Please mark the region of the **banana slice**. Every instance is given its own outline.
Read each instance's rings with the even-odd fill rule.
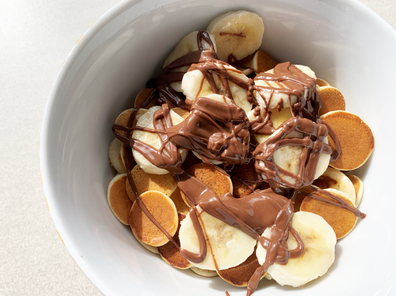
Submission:
[[[330,167],[328,167],[324,173],[317,179],[312,183],[322,189],[332,188],[343,192],[349,196],[351,200],[355,205],[356,201],[356,195],[354,186],[352,182],[345,174],[340,171]]]
[[[111,165],[115,168],[118,173],[126,173],[126,170],[121,156],[121,152],[120,152],[123,146],[122,142],[115,138],[111,143],[109,147],[109,158]]]
[[[274,186],[283,186],[296,189],[306,186],[311,185],[313,181],[325,172],[329,164],[331,155],[331,149],[328,143],[326,126],[322,123],[317,123],[305,118],[301,118],[297,116],[290,119],[285,122],[264,142],[257,146],[253,153],[257,164],[256,171],[262,174],[263,179]]]
[[[197,38],[199,31],[194,31],[187,35],[178,43],[165,61],[163,68],[165,68],[174,61],[194,51],[198,51],[199,50]],[[173,82],[169,84],[176,92],[181,92],[181,82]],[[190,65],[174,69],[170,72],[182,72],[186,73],[189,69]],[[202,45],[203,49],[209,49],[210,45],[204,40],[202,40]],[[215,52],[216,50],[215,39],[213,35],[209,33],[209,36],[213,44]]]
[[[333,263],[335,258],[335,254],[336,236],[331,226],[320,216],[312,213],[304,212],[299,212],[294,214],[292,221],[292,226],[297,232],[301,238],[304,244],[304,252],[302,256],[294,259],[289,259],[286,265],[275,263],[268,268],[267,274],[280,285],[287,285],[295,287],[299,287],[325,274]],[[266,256],[266,250],[258,243],[256,254],[260,264],[264,263]],[[291,250],[297,247],[296,241],[291,232],[287,241],[288,249]],[[271,228],[267,228],[262,235],[268,238],[271,238]]]
[[[356,196],[356,200],[355,205],[357,207],[359,206],[363,196],[364,187],[363,185],[363,181],[358,177],[354,175],[346,175],[351,181],[355,189]]]
[[[192,266],[191,268],[190,266],[191,271],[195,272],[194,273],[203,277],[207,277],[208,278],[213,277],[217,277],[218,275],[216,271],[211,270],[207,270]]]
[[[147,173],[160,175],[170,173],[165,169],[157,167],[148,160],[139,152],[133,149],[132,150],[134,159],[139,166]],[[138,140],[147,144],[158,150],[161,148],[162,143],[157,133],[135,130],[132,135],[132,138]],[[145,113],[141,116],[137,122],[136,126],[145,128],[154,129],[153,122],[153,117],[155,112],[162,108],[159,106],[153,106]],[[171,110],[170,109],[170,114],[172,121],[173,125],[177,125],[184,120],[183,118]],[[183,149],[178,149],[181,155],[183,160],[187,157],[187,150]],[[164,149],[163,153],[167,153]]]
[[[269,112],[270,119],[273,127],[277,128],[284,122],[293,117],[291,113],[290,108],[277,109],[273,109],[267,112],[265,106],[259,106],[261,119],[264,121]],[[255,137],[259,144],[263,143],[268,138],[270,134],[254,134]],[[256,119],[254,115],[254,109],[247,113],[247,116],[250,122],[251,122]]]
[[[256,240],[252,238],[240,230],[227,224],[203,211],[202,210],[199,217],[206,237],[207,245],[207,252],[205,260],[201,263],[192,263],[193,265],[202,269],[212,270],[216,270],[216,264],[219,270],[227,269],[238,265],[245,261],[252,253],[256,244]],[[194,253],[199,253],[199,245],[198,238],[189,214],[188,214],[181,224],[179,235],[181,246],[184,249]]]
[[[254,80],[256,91],[254,91],[254,95],[259,105],[264,107],[268,109],[275,109],[281,107],[283,108],[290,107],[290,102],[293,106],[297,101],[297,96],[288,94],[280,91],[276,91],[276,89],[291,89],[283,83],[278,81],[279,82],[269,79],[267,79],[262,76],[258,75]],[[293,65],[299,70],[306,75],[314,79],[312,82],[311,88],[314,85],[316,78],[315,72],[307,66],[299,65]],[[276,74],[276,68],[270,70],[265,72],[271,74]],[[304,99],[307,99],[308,93],[308,89],[305,89],[304,95]],[[296,76],[295,74],[292,75]]]
[[[230,65],[226,65],[219,63],[209,62],[202,65],[203,68],[207,67],[211,68],[210,75],[213,79],[213,82],[216,86],[218,94],[220,94],[228,97],[227,88],[227,80],[220,74],[222,73],[231,76],[228,80],[228,84],[231,94],[230,98],[234,100],[235,104],[243,109],[247,114],[252,108],[252,103],[248,101],[248,77],[240,71]],[[194,101],[199,97],[206,97],[210,94],[216,93],[216,89],[213,89],[210,82],[199,69],[198,69],[187,72],[183,77],[181,87],[184,95],[189,99]],[[231,81],[232,79],[236,79],[247,86],[246,88],[242,87]]]
[[[244,10],[237,11],[233,11],[220,15],[213,19],[207,28],[207,31],[215,36],[218,58],[228,63],[230,55],[234,55],[239,60],[240,60],[253,53],[261,46],[264,32],[264,25],[260,16],[254,13]]]
[[[302,146],[285,146],[276,150],[273,155],[274,163],[281,168],[297,176],[299,172],[300,164],[300,156],[303,150]],[[316,168],[315,172],[314,179],[316,179],[323,174],[326,170],[329,164],[330,160],[330,154],[320,153],[319,159]],[[280,177],[286,181],[291,184],[297,183],[295,177],[289,176],[280,172]],[[323,142],[326,144],[329,144],[326,137]]]

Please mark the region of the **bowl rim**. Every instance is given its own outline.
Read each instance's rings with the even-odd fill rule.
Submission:
[[[65,229],[64,221],[58,217],[60,209],[55,205],[55,187],[57,186],[53,181],[49,173],[51,170],[47,156],[49,149],[48,136],[50,128],[49,124],[52,112],[57,102],[57,98],[64,81],[79,55],[91,41],[97,33],[121,13],[137,4],[142,2],[152,4],[155,10],[161,7],[155,5],[156,0],[122,0],[107,11],[100,17],[88,28],[74,45],[62,64],[54,83],[47,101],[42,122],[40,136],[40,146],[39,155],[41,179],[44,195],[48,209],[52,218],[57,232],[63,244],[77,265],[100,292],[104,294],[111,293],[107,285],[97,280],[95,273],[89,265],[88,261],[82,260],[78,254],[77,248],[72,242],[71,234]],[[347,4],[360,13],[364,14],[379,23],[384,30],[396,39],[396,30],[387,22],[370,8],[358,0],[343,0]],[[180,0],[171,0],[172,4]],[[333,0],[324,0],[328,2]]]

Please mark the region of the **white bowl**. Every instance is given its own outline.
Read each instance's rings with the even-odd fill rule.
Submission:
[[[175,1],[139,1],[121,2],[103,16],[84,36],[68,57],[57,78],[46,109],[41,136],[41,166],[44,189],[52,217],[66,247],[78,265],[99,290],[107,295],[222,295],[227,291],[234,295],[245,295],[245,289],[232,287],[218,278],[207,279],[196,276],[189,271],[180,271],[169,266],[156,256],[143,249],[132,236],[129,229],[118,222],[109,209],[106,198],[107,185],[114,175],[108,163],[108,146],[112,139],[111,126],[118,114],[133,104],[132,100],[148,79],[158,74],[164,59],[179,39],[191,31],[205,28],[210,20],[220,13],[242,8],[254,11],[263,17],[265,25],[263,48],[276,58],[310,66],[318,76],[327,80],[341,90],[347,100],[347,110],[360,115],[370,126],[375,135],[376,145],[373,155],[366,165],[358,172],[365,182],[365,194],[360,209],[368,215],[347,238],[341,240],[336,247],[336,262],[324,277],[299,289],[284,288],[271,281],[262,280],[255,295],[283,295],[286,291],[296,295],[333,295],[340,292],[344,295],[396,295],[396,261],[393,250],[396,245],[396,228],[394,216],[396,205],[393,189],[396,163],[394,153],[395,145],[393,113],[396,108],[394,85],[396,81],[396,33],[387,23],[357,1],[334,0],[234,1],[223,0]]]

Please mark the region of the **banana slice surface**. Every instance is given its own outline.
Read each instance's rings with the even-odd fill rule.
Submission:
[[[230,55],[234,56],[239,60],[240,60],[253,53],[261,46],[264,32],[264,25],[262,19],[258,14],[244,10],[237,11],[232,11],[218,16],[210,22],[207,28],[207,31],[215,36],[218,58],[228,63]]]
[[[205,260],[201,263],[192,263],[193,265],[202,269],[216,270],[216,265],[219,270],[231,268],[243,263],[253,252],[257,241],[240,230],[202,211],[199,218],[204,231],[207,243],[207,252]],[[189,214],[185,218],[181,223],[181,226],[179,234],[181,248],[194,253],[199,253],[199,243],[198,238]]]
[[[139,127],[148,128],[154,132],[149,131],[133,130],[132,138],[140,141],[149,145],[153,148],[157,150],[161,149],[162,144],[161,140],[158,134],[154,130],[153,120],[155,112],[162,108],[159,106],[153,106],[145,113],[141,116],[137,122],[136,126]],[[163,175],[169,173],[169,171],[165,169],[157,167],[142,155],[141,153],[132,148],[133,156],[136,162],[146,173],[151,174]],[[184,120],[181,116],[171,110],[170,109],[170,114],[172,121],[172,125],[176,125]],[[180,153],[183,160],[187,157],[187,150],[183,149],[179,149],[179,153]],[[167,154],[166,149],[161,153]]]
[[[304,252],[302,256],[293,259],[289,259],[286,265],[275,263],[269,267],[267,274],[279,284],[288,286],[299,287],[325,274],[328,270],[334,261],[335,255],[336,236],[331,226],[320,216],[312,213],[304,212],[299,212],[294,214],[292,221],[292,226],[298,233],[304,244]],[[264,263],[266,254],[266,250],[258,243],[256,254],[260,264]],[[289,237],[287,241],[288,249],[291,250],[297,247],[297,242],[290,232]],[[263,236],[270,238],[271,234],[271,228],[268,228],[264,231]]]

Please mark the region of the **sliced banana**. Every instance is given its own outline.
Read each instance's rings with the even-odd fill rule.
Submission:
[[[238,60],[240,60],[253,53],[261,46],[264,32],[264,25],[260,16],[249,11],[243,10],[233,11],[220,15],[213,19],[207,28],[208,32],[214,35],[217,47],[218,58],[228,63],[230,55],[234,55]]]
[[[136,162],[146,173],[159,175],[163,174],[167,174],[170,172],[165,169],[157,167],[148,160],[139,152],[132,148],[133,156]],[[160,149],[162,144],[161,140],[157,133],[142,131],[138,130],[134,130],[132,137],[135,139],[145,143],[156,149]],[[145,128],[154,129],[153,122],[153,117],[155,112],[162,108],[159,106],[153,106],[144,114],[140,117],[136,125],[136,126]],[[173,125],[176,125],[183,121],[184,119],[176,113],[170,110],[170,114],[172,121]],[[178,149],[181,155],[183,160],[187,157],[187,150],[183,149]],[[163,153],[167,153],[164,149]]]
[[[194,51],[198,51],[199,50],[197,38],[199,31],[193,31],[187,35],[178,43],[165,61],[163,68],[167,67],[170,64],[174,61]],[[176,92],[181,92],[181,82],[173,82],[169,84]],[[189,69],[190,65],[174,69],[170,72],[182,72],[186,73]],[[202,45],[203,49],[209,49],[210,45],[204,40],[202,40]],[[213,35],[209,33],[209,36],[213,44],[215,52],[216,50],[215,39]]]
[[[331,188],[336,189],[343,192],[348,195],[353,203],[356,204],[356,195],[354,186],[352,182],[345,174],[338,170],[330,167],[328,167],[324,173],[316,180],[312,183],[322,189]]]
[[[114,138],[109,147],[109,158],[111,165],[115,168],[118,173],[126,173],[126,169],[121,156],[121,151],[123,146],[122,142],[116,138]]]
[[[207,270],[192,266],[191,268],[190,266],[191,271],[195,272],[194,273],[203,277],[208,277],[206,278],[213,277],[217,277],[218,275],[216,271],[211,270]]]
[[[285,146],[276,150],[273,155],[274,163],[281,168],[297,176],[299,172],[300,162],[300,157],[303,148],[300,146]],[[329,164],[330,160],[330,154],[320,153],[319,159],[316,168],[315,172],[314,179],[316,179],[323,174],[326,170]],[[296,177],[289,176],[280,172],[279,174],[282,179],[289,183],[293,185],[296,183]],[[328,143],[327,136],[323,142],[327,144]],[[295,137],[299,137],[296,132]]]
[[[281,82],[278,82],[264,79],[256,78],[254,81],[255,85],[258,90],[254,91],[254,95],[259,105],[264,107],[268,109],[275,109],[281,107],[285,108],[296,103],[298,98],[294,95],[290,95],[290,100],[288,94],[274,91],[270,89],[265,89],[269,87],[275,89],[280,88],[284,88],[289,89],[286,85]],[[302,72],[312,78],[316,79],[315,73],[309,67],[301,65],[294,65]],[[308,90],[306,89],[304,94],[304,98],[307,99],[308,94]],[[264,73],[274,74],[274,69],[272,69]],[[265,88],[259,88],[263,86]]]
[[[211,270],[216,270],[216,264],[219,270],[221,270],[233,267],[238,265],[245,261],[253,252],[257,241],[240,230],[227,224],[203,211],[202,211],[199,218],[205,234],[207,242],[207,252],[205,260],[201,263],[191,263],[195,266],[202,269]],[[199,253],[199,243],[198,238],[189,214],[181,223],[179,234],[181,248],[194,253]]]
[[[357,207],[359,206],[361,201],[363,197],[363,193],[364,189],[363,181],[358,177],[354,175],[346,175],[351,181],[355,189],[356,196],[356,200],[355,205]]]
[[[207,95],[206,98],[211,99],[218,102],[230,104],[232,103],[231,99],[230,99],[223,95],[215,94],[212,93],[212,94]],[[223,164],[221,163],[223,162],[214,159],[210,159],[209,162],[215,165]],[[198,159],[202,160],[201,156],[195,151],[192,151],[192,152]],[[231,191],[232,193],[232,190]]]
[[[301,238],[304,244],[304,253],[300,257],[288,260],[286,265],[275,263],[268,268],[267,274],[280,285],[287,285],[295,287],[299,287],[325,274],[328,270],[334,261],[335,255],[336,236],[331,226],[320,216],[312,213],[304,212],[298,212],[294,214],[292,221],[292,226],[297,232]],[[266,250],[258,243],[256,254],[260,264],[264,263],[266,256]],[[289,251],[297,248],[297,242],[290,232],[287,242]],[[262,235],[268,238],[271,238],[271,228],[267,228]]]
[[[280,110],[278,109],[273,109],[267,112],[269,112],[270,119],[274,128],[278,128],[282,123],[291,118],[292,118],[292,114],[291,113],[290,108],[284,108]],[[263,143],[269,136],[269,134],[254,134],[255,137],[259,144]],[[266,119],[267,113],[266,108],[263,106],[259,106],[260,108],[260,115],[263,121],[264,120]],[[247,113],[247,117],[251,123],[255,118],[254,113],[254,109]]]
[[[184,95],[191,100],[195,100],[199,97],[206,97],[210,94],[215,93],[210,83],[201,71],[197,69],[187,72],[183,77],[181,87]],[[215,69],[211,71],[214,82],[218,90],[219,94],[227,96],[227,82],[224,78],[216,74],[216,72],[225,72],[229,75],[241,80],[248,85],[249,78],[242,72],[231,66],[218,63],[211,62],[211,68]],[[235,104],[242,108],[247,114],[252,108],[252,103],[248,102],[247,89],[243,88],[229,80],[228,83],[231,94]],[[205,67],[206,63],[202,66]]]

